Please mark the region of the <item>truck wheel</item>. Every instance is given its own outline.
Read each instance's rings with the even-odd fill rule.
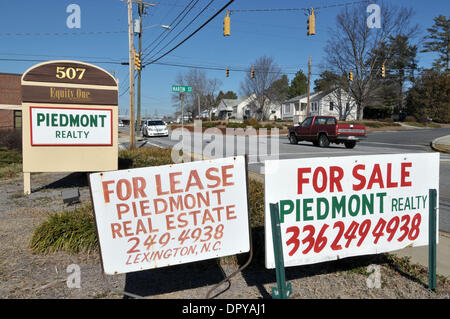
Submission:
[[[326,135],[324,134],[320,134],[319,137],[319,146],[322,147],[328,147],[329,145],[329,141]]]
[[[346,148],[351,149],[355,147],[356,143],[356,141],[345,141],[344,144]]]
[[[297,138],[294,133],[291,133],[289,137],[289,140],[291,144],[298,144],[298,142]]]

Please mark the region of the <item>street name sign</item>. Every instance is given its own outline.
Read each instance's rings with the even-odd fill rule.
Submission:
[[[354,256],[394,251],[409,246],[421,246],[429,244],[429,189],[439,190],[439,153],[414,153],[412,154],[398,154],[296,159],[265,162],[265,224],[266,268],[275,268],[271,221],[269,204],[278,204],[283,257],[285,266],[305,265]]]
[[[192,92],[192,88],[191,86],[187,86],[173,85],[172,88],[172,92],[181,93],[188,93]]]
[[[100,246],[103,271],[111,275],[174,265],[241,253],[248,252],[250,247],[245,166],[245,160],[242,156],[202,161],[90,174],[90,186]]]
[[[23,153],[24,193],[28,195],[31,191],[30,178],[30,172],[58,172],[101,171],[116,170],[118,166],[118,88],[116,79],[106,71],[94,65],[76,61],[59,60],[40,63],[30,68],[23,75],[21,80],[22,92],[22,121],[23,135],[22,139]]]

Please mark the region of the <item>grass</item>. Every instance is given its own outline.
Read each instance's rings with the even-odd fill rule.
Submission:
[[[22,171],[22,155],[20,151],[7,149],[6,147],[0,147],[0,179],[12,178],[18,176]]]

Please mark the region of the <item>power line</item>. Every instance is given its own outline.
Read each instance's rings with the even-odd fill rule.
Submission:
[[[156,62],[162,58],[176,49],[193,36],[210,22],[225,9],[232,3],[235,1],[231,0],[220,9],[210,18],[193,32],[187,37],[179,43],[174,47],[159,57],[145,64],[146,65],[148,65]]]
[[[171,43],[184,31],[203,13],[215,0],[211,0],[193,19],[174,37],[164,46],[157,52],[150,57],[149,60],[155,56],[168,46]],[[150,53],[150,52],[146,55],[148,56]]]
[[[175,25],[174,26],[175,23],[182,14],[190,7],[194,0],[191,0],[184,8],[175,18],[172,22],[170,22],[171,29],[167,32],[162,31],[156,39],[149,45],[143,50],[143,53],[149,49],[150,49],[150,47],[156,43],[160,37],[164,35],[163,39],[160,40],[154,47],[154,48],[145,55],[144,58],[148,56],[162,41],[167,38],[172,31],[173,33],[173,29],[175,29],[182,20],[181,20]],[[197,2],[199,1],[197,0],[195,4],[194,3],[194,7]],[[184,19],[184,18],[185,17],[181,18]]]

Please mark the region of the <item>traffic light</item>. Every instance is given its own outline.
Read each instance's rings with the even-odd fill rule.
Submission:
[[[226,71],[226,77],[229,77],[229,70],[227,66]]]
[[[136,51],[134,51],[134,61],[135,69],[137,70],[141,70],[141,65],[140,54],[136,53]]]
[[[226,36],[230,36],[230,21],[229,10],[227,10],[227,14],[225,18],[224,17],[223,28],[223,35]]]
[[[384,79],[385,76],[385,65],[383,62],[382,67],[381,74]]]
[[[353,72],[354,71],[350,70],[349,75],[349,81],[353,81]]]
[[[307,35],[314,35],[315,33],[315,19],[314,10],[315,9],[311,8],[311,13],[308,18],[307,23]]]
[[[253,80],[254,76],[254,68],[252,65],[251,72],[251,77]]]

